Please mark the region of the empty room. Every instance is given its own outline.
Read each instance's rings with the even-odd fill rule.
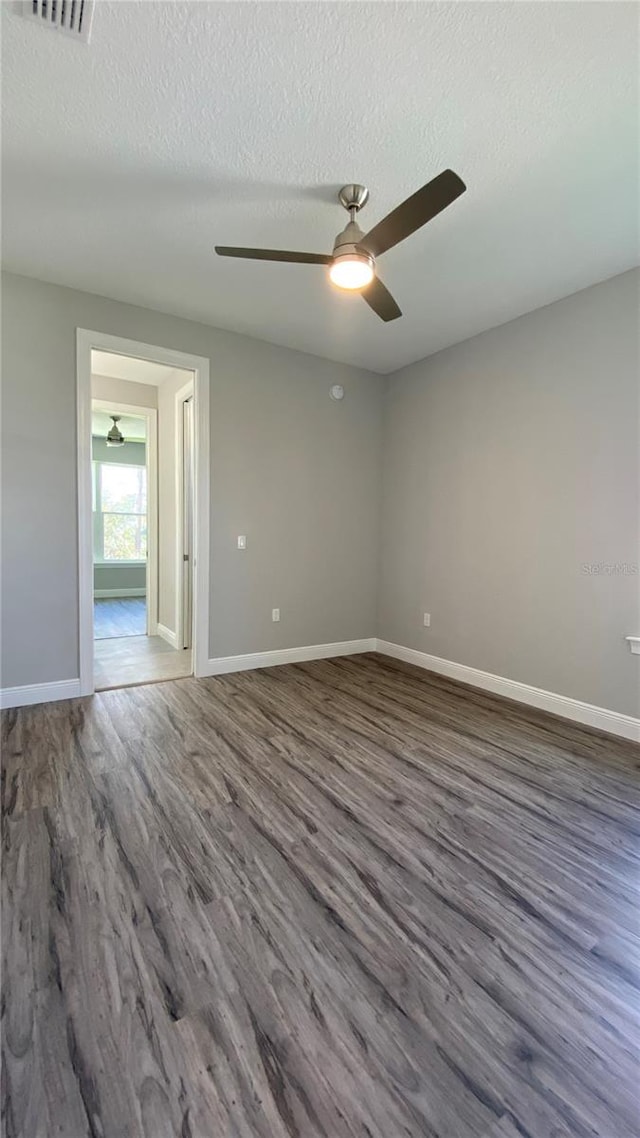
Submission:
[[[13,0],[0,4],[2,72],[1,760],[2,764],[2,1135],[21,1138],[634,1138],[640,1134],[640,100],[639,7],[627,2],[131,2],[127,0]]]

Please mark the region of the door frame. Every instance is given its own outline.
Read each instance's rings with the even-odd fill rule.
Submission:
[[[176,645],[182,647],[184,640],[183,578],[184,574],[183,551],[184,516],[184,500],[183,463],[184,451],[182,409],[182,402],[191,395],[194,400],[194,428],[196,415],[195,388],[192,378],[176,392],[174,399],[176,473],[176,484],[175,488],[176,498],[176,586],[175,601],[176,623]],[[192,638],[194,634],[195,618],[195,610],[192,614]],[[195,569],[192,569],[194,587],[195,585]],[[195,502],[192,516],[195,524]]]
[[[110,402],[101,399],[91,398],[92,408],[109,412],[123,410],[125,413],[146,419],[146,446],[147,496],[147,549],[146,572],[146,635],[150,636],[157,635],[158,615],[158,521],[157,430],[157,409],[137,405],[121,400]]]
[[[195,676],[206,676],[209,653],[210,475],[210,360],[206,358],[95,331],[76,328],[77,437],[78,598],[80,695],[91,695],[94,691],[92,484],[91,479],[91,350],[101,350],[192,371],[194,394],[194,463],[195,469],[194,536],[193,643],[193,668]]]

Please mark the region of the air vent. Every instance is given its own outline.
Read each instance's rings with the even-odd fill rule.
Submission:
[[[73,36],[86,42],[89,41],[92,21],[95,4],[95,0],[23,0],[22,9],[23,15],[29,18],[32,22],[36,21],[43,27],[62,32]]]

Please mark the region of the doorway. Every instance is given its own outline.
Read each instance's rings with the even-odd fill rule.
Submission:
[[[208,520],[209,516],[208,443],[208,360],[78,329],[78,515],[80,542],[80,674],[83,693],[208,673]]]
[[[99,381],[92,376],[91,427],[93,574],[94,598],[94,640],[154,635],[156,631],[157,581],[157,408],[124,403],[122,399],[94,399],[93,385]],[[108,377],[101,377],[101,394],[106,394],[110,382]],[[123,380],[118,395],[126,391]]]

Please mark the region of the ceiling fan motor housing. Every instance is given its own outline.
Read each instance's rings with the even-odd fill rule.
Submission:
[[[347,225],[343,231],[336,236],[333,249],[333,261],[356,257],[360,260],[365,261],[370,265],[371,269],[375,269],[375,261],[371,254],[359,244],[365,236],[356,222],[352,220]]]
[[[344,229],[336,237],[333,251],[335,256],[338,252],[357,251],[364,251],[360,245],[364,235],[361,229],[355,221],[350,221]]]
[[[351,259],[355,257],[359,260],[367,263],[375,271],[375,259],[361,244],[365,234],[355,220],[355,215],[367,202],[369,195],[368,189],[360,184],[350,184],[343,187],[339,193],[339,199],[341,203],[350,213],[350,220],[344,229],[337,236],[334,243],[333,252],[334,262],[343,259]]]

